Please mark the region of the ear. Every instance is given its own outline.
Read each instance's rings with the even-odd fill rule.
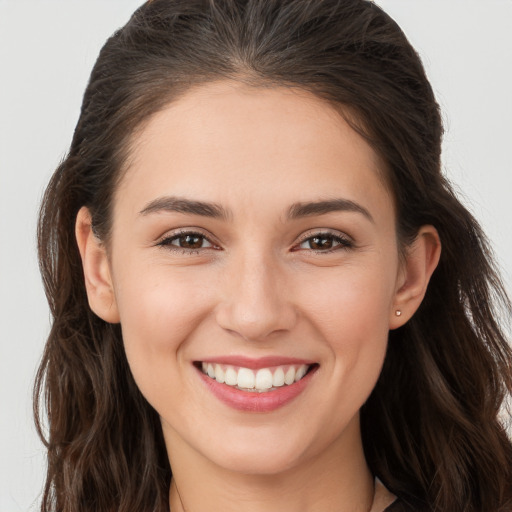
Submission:
[[[407,249],[405,260],[401,267],[397,281],[397,288],[393,305],[390,315],[389,328],[395,329],[405,324],[413,315],[420,305],[425,295],[430,278],[438,264],[441,252],[441,244],[437,230],[432,225],[426,225],[420,229],[414,241]]]
[[[82,207],[77,215],[75,227],[75,234],[81,258],[84,273],[85,283],[89,304],[94,313],[107,322],[112,323],[118,323],[120,320],[113,287],[109,263],[106,250],[104,245],[96,236],[93,232],[90,212],[87,207]]]

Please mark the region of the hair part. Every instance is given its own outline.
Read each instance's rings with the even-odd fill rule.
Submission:
[[[438,106],[419,58],[396,23],[371,1],[359,0],[153,0],[139,7],[128,23],[105,43],[92,72],[69,153],[55,172],[42,202],[38,231],[40,268],[54,321],[34,387],[36,423],[48,450],[48,471],[41,511],[46,512],[167,510],[171,471],[165,450],[159,417],[138,391],[124,353],[120,326],[105,323],[89,309],[74,231],[75,218],[82,205],[90,209],[95,234],[108,245],[115,192],[129,163],[131,142],[150,117],[197,85],[229,78],[260,87],[289,86],[307,90],[336,106],[385,161],[397,211],[397,231],[405,249],[423,224],[432,224],[438,229],[443,248],[441,260],[418,312],[404,327],[390,333],[388,352],[379,382],[361,412],[363,441],[369,466],[389,488],[418,511],[493,512],[509,510],[512,505],[512,446],[497,415],[506,395],[512,392],[512,352],[498,323],[496,307],[511,310],[485,238],[476,221],[459,202],[441,172],[440,154],[443,129]],[[49,418],[49,431],[45,436],[39,416],[43,401]]]

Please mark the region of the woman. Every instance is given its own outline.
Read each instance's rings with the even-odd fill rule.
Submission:
[[[364,1],[248,0],[153,0],[139,8],[127,25],[106,42],[92,73],[69,154],[58,168],[45,194],[39,228],[40,260],[54,321],[37,381],[36,398],[44,391],[49,412],[48,475],[42,510],[166,510],[191,512],[224,510],[357,511],[508,511],[512,509],[512,446],[498,417],[503,398],[512,390],[512,355],[496,319],[495,304],[509,307],[479,226],[454,196],[440,172],[441,122],[437,104],[418,57],[396,24],[373,3]]]

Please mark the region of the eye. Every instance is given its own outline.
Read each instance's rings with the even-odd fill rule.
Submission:
[[[184,252],[189,251],[196,251],[201,249],[214,248],[214,244],[203,234],[195,232],[179,232],[181,233],[166,237],[156,244],[159,246],[177,250],[181,248]]]
[[[339,234],[328,233],[317,233],[302,240],[298,245],[298,249],[303,250],[311,250],[317,252],[329,253],[330,252],[343,249],[347,249],[353,247],[353,243],[350,239]]]

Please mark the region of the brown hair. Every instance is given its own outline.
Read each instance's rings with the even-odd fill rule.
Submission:
[[[76,214],[84,204],[91,210],[95,233],[107,243],[109,236],[113,193],[125,164],[132,135],[152,114],[196,84],[228,78],[260,85],[287,85],[301,87],[355,114],[353,125],[385,159],[398,211],[397,230],[405,248],[422,224],[433,224],[438,230],[444,250],[420,309],[404,327],[390,333],[388,352],[379,382],[361,412],[363,442],[369,466],[399,498],[419,511],[496,512],[512,509],[512,446],[497,416],[504,399],[512,390],[512,353],[496,319],[500,305],[508,316],[511,308],[493,264],[488,245],[477,223],[456,198],[440,169],[442,126],[438,106],[418,56],[394,21],[372,2],[361,0],[152,0],[139,8],[128,23],[105,43],[92,72],[69,153],[57,169],[47,189],[41,209],[38,235],[41,271],[54,320],[35,385],[36,424],[48,450],[48,472],[42,506],[43,512],[167,511],[171,473],[158,417],[136,387],[126,360],[119,326],[105,323],[89,310],[74,232]],[[42,399],[46,405],[50,428],[45,438],[40,418]]]

